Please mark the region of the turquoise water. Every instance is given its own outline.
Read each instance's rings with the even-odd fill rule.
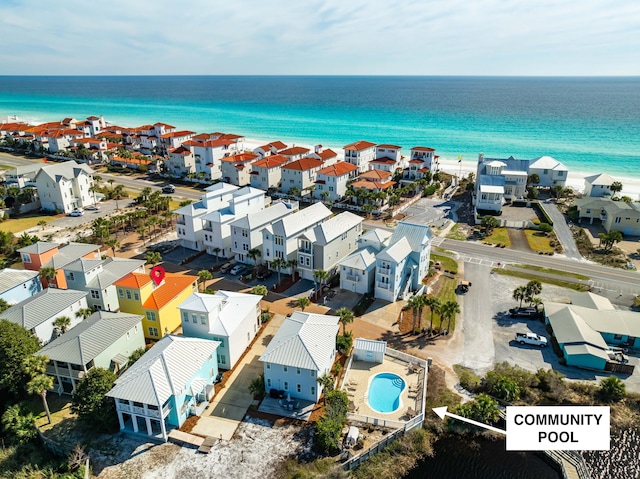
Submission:
[[[131,126],[159,121],[199,132],[223,131],[237,133],[252,138],[340,147],[359,139],[398,144],[407,149],[418,145],[436,148],[437,154],[452,159],[462,156],[464,162],[476,161],[479,151],[490,157],[509,157],[532,158],[548,154],[565,163],[573,172],[592,173],[604,171],[619,176],[640,178],[640,78],[410,77],[318,77],[238,76],[66,77],[5,77],[0,77],[0,117],[14,115],[37,121],[57,120],[67,116],[81,118],[91,115],[103,115],[112,123]]]
[[[397,375],[392,373],[383,373],[375,375],[371,382],[368,393],[368,401],[371,408],[379,412],[388,413],[395,411],[400,407],[400,395],[405,387],[405,381]]]

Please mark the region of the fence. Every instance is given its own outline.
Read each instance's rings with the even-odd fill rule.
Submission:
[[[425,369],[427,366],[427,361],[423,359],[401,352],[388,347],[387,346],[385,354],[389,356],[403,361],[409,363],[417,364]]]
[[[582,455],[575,451],[543,451],[542,453],[543,457],[557,466],[562,475],[563,479],[568,479],[575,476],[567,471],[567,464],[574,469],[580,479],[591,479],[591,475],[586,465],[586,463]]]
[[[73,450],[74,449],[66,445],[60,443],[48,437],[42,433],[39,427],[35,426],[38,436],[46,450],[59,457],[66,458],[70,455]],[[90,458],[87,456],[85,463],[85,468],[84,479],[89,479],[90,475]]]

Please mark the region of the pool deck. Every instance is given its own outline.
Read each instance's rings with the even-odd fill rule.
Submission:
[[[353,360],[344,382],[342,388],[348,394],[350,402],[350,412],[355,414],[402,422],[407,421],[413,417],[408,414],[409,407],[415,412],[423,393],[423,385],[418,383],[419,374],[410,370],[407,362],[385,355],[383,363],[377,363]],[[400,406],[396,411],[389,413],[382,413],[374,410],[368,405],[367,396],[371,379],[377,374],[384,372],[398,374],[407,384],[400,396]]]

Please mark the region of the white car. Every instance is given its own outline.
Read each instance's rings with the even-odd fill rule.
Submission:
[[[81,210],[76,210],[78,209],[71,211],[69,214],[69,216],[74,217],[79,217],[84,215],[84,212]]]

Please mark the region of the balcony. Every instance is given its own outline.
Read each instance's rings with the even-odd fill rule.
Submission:
[[[377,288],[389,290],[390,289],[390,285],[391,284],[387,283],[376,282],[376,286]]]
[[[356,275],[351,275],[347,274],[346,276],[346,280],[355,282],[359,282],[360,281],[360,277]]]
[[[186,222],[184,218],[182,218],[178,217],[177,219],[176,217],[176,224],[182,225],[186,225]]]
[[[52,365],[47,365],[46,374],[53,376],[57,376],[55,375],[67,377],[79,380],[83,378],[85,374],[84,371],[77,370],[63,367],[58,367],[56,372],[56,368]]]
[[[144,416],[156,418],[161,419],[160,411],[152,409],[146,409],[142,407],[133,406],[126,404],[118,403],[118,409],[123,412],[134,414],[140,416]],[[162,412],[164,418],[170,411],[170,407],[165,407]]]
[[[210,232],[212,232],[213,231],[212,226],[211,224],[205,224],[202,229],[205,231]]]

